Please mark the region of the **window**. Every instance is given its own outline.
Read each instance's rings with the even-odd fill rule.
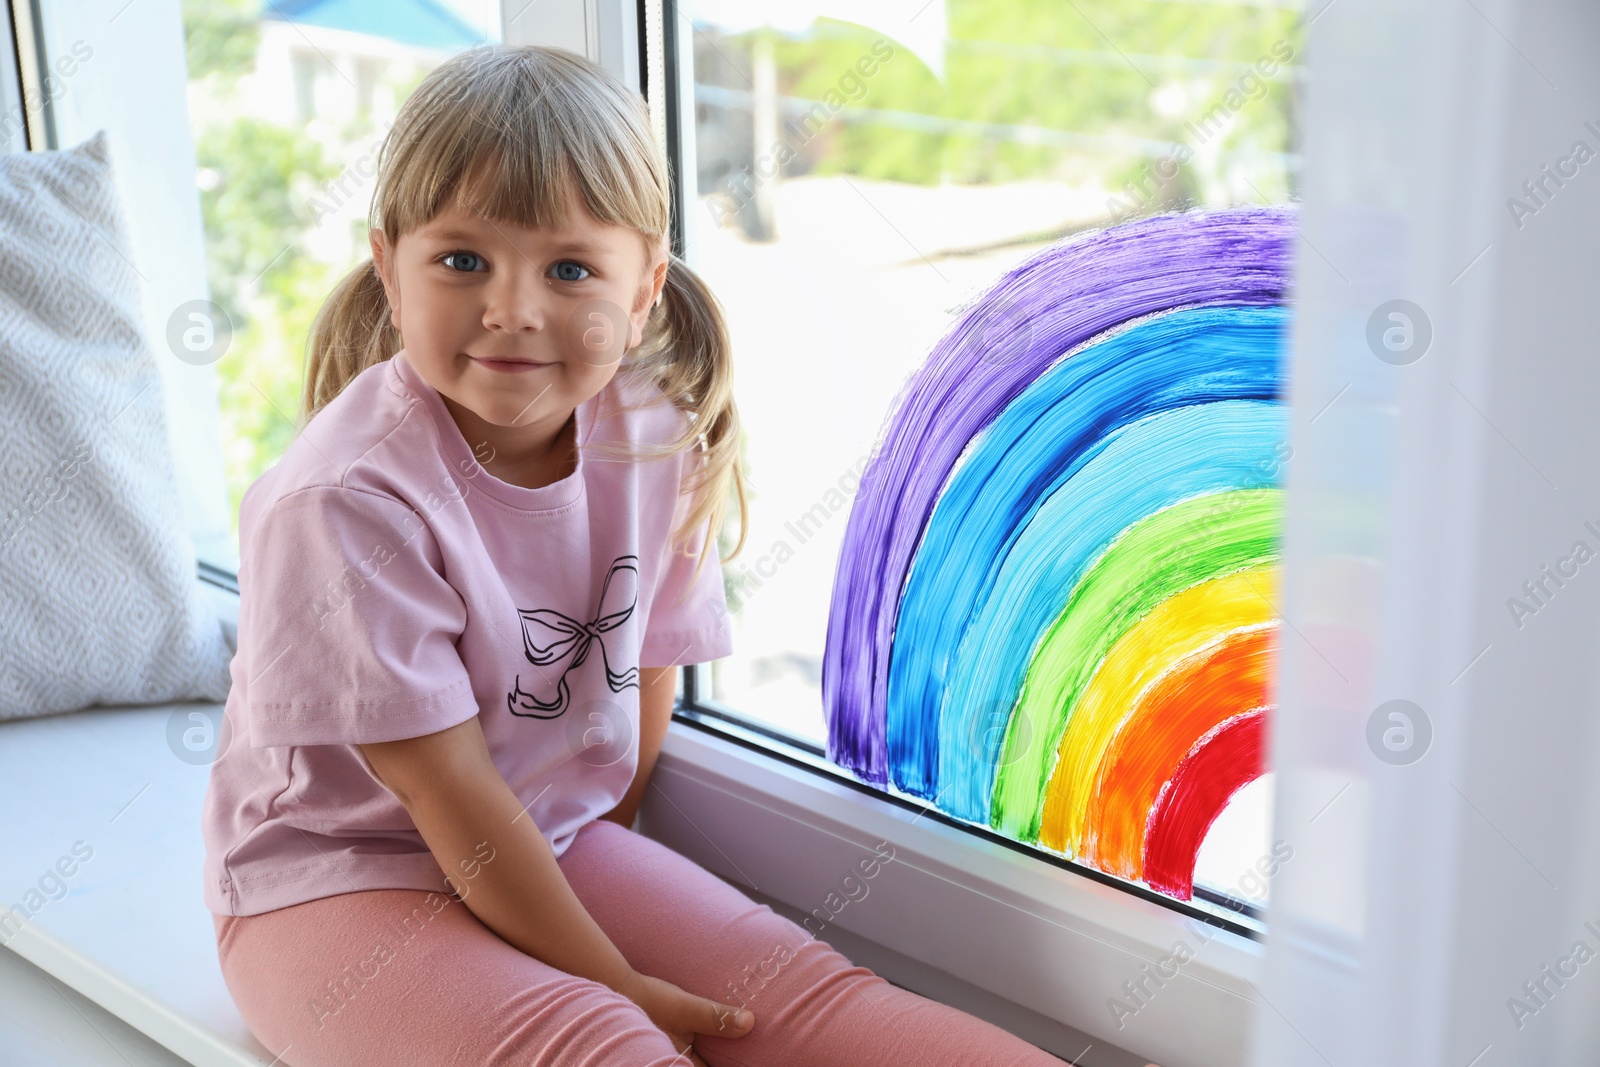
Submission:
[[[747,544],[724,568],[736,652],[696,673],[696,705],[820,754],[826,741],[822,671],[837,567],[856,486],[900,389],[962,310],[1007,270],[1075,232],[1184,207],[1287,203],[1298,190],[1302,28],[1298,6],[1129,0],[934,0],[926,6],[702,1],[678,19],[668,81],[691,67],[693,101],[683,105],[687,255],[723,302],[730,319],[752,501]],[[1261,858],[1270,856],[1271,774],[1241,789],[1208,833],[1196,870],[1197,895],[1248,904],[1262,901]]]
[[[739,722],[778,746],[819,758],[826,740],[820,679],[831,592],[854,483],[898,390],[962,309],[1004,271],[1072,232],[1183,206],[1288,202],[1298,189],[1300,11],[1295,6],[1124,0],[1061,4],[1048,0],[934,0],[920,9],[713,3],[654,10],[647,38],[664,44],[666,60],[647,71],[660,131],[678,154],[684,250],[722,299],[731,319],[753,497],[747,550],[724,568],[736,627],[735,656],[686,672],[683,694],[692,708]],[[292,22],[238,0],[184,5],[189,116],[206,290],[233,332],[215,367],[227,498],[216,507],[232,536],[242,491],[283,452],[294,432],[308,326],[334,280],[364,257],[371,160],[388,120],[425,73],[453,51],[499,37],[499,4],[427,6],[432,18],[362,26],[344,5],[305,5]],[[1210,831],[1195,879],[1217,899],[1258,900],[1265,880],[1249,872],[1269,852],[1270,775],[1241,790]],[[129,202],[183,206],[170,177],[176,157],[124,153],[143,188]],[[134,118],[64,112],[66,144],[101,123],[136,139]],[[207,397],[173,401],[175,434],[204,440]],[[188,493],[203,496],[205,448],[178,448]],[[46,8],[46,41],[72,41],[68,7]],[[202,543],[202,557],[236,567],[236,541]],[[170,241],[174,278],[200,257]],[[1193,160],[1171,171],[1157,165],[1188,144]],[[156,212],[134,225],[163,226]]]

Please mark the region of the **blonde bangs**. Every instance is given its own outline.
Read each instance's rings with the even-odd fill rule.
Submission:
[[[670,183],[641,97],[600,79],[560,50],[509,51],[488,46],[474,49],[431,73],[416,92],[420,105],[406,111],[391,132],[386,148],[394,157],[380,161],[381,179],[374,193],[372,217],[392,242],[449,209],[525,228],[567,229],[570,203],[579,202],[599,223],[629,227],[649,238],[665,237],[670,225]],[[604,121],[574,122],[572,116],[597,116]]]

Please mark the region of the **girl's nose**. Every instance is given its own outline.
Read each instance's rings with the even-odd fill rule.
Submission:
[[[548,295],[541,279],[517,278],[515,272],[508,272],[511,276],[499,283],[488,288],[488,299],[484,310],[483,323],[487,329],[509,332],[537,332],[545,329],[548,313],[547,303]]]

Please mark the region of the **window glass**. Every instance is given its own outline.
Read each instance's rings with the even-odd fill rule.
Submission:
[[[427,72],[457,52],[499,38],[500,5],[492,0],[397,0],[383,5],[320,3],[279,6],[252,0],[185,0],[183,9],[189,79],[189,117],[196,153],[210,297],[233,330],[229,346],[217,362],[227,484],[236,558],[238,504],[246,488],[280,457],[294,436],[310,323],[335,281],[370,253],[365,236],[378,148],[399,107]]]
[[[730,316],[751,498],[748,537],[742,554],[724,564],[736,652],[711,666],[710,705],[820,745],[827,738],[822,674],[836,570],[857,484],[901,389],[959,313],[1007,271],[1054,243],[1082,231],[1177,209],[1291,202],[1299,184],[1303,22],[1298,5],[1132,0],[930,0],[924,5],[854,0],[701,0],[679,21],[679,57],[693,64],[693,219],[694,260]],[[1195,884],[1241,900],[1260,901],[1270,860],[1270,774],[1236,792],[1200,848]],[[724,556],[732,546],[732,523],[722,536]]]

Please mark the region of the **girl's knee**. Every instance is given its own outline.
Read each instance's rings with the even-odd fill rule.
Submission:
[[[678,1058],[668,1035],[657,1027],[636,1003],[601,983],[569,976],[553,994],[529,999],[495,1047],[493,1055],[481,1060],[487,1067],[606,1067],[613,1064],[666,1065]]]
[[[709,995],[723,1001],[755,1012],[758,1019],[786,1011],[791,1005],[824,1003],[885,981],[868,969],[855,964],[825,942],[818,940],[802,929],[786,922],[787,936],[774,937],[761,956],[730,977],[725,987]]]

